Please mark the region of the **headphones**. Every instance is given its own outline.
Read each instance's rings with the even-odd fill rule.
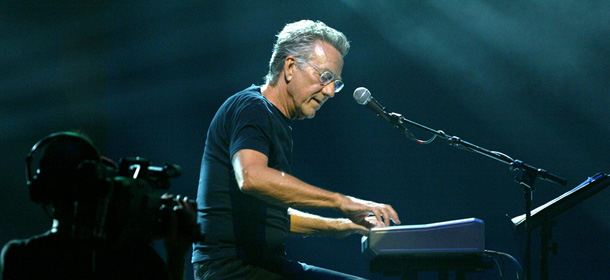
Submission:
[[[100,175],[101,157],[99,152],[90,140],[78,133],[72,132],[57,132],[44,137],[32,147],[26,158],[26,179],[31,201],[45,205],[61,201],[76,200],[89,192],[91,184],[95,183],[90,179],[98,179]]]

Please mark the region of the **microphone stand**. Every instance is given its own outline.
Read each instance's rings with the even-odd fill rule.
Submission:
[[[520,160],[514,160],[510,157],[500,152],[492,151],[486,149],[463,140],[458,137],[448,135],[441,130],[435,130],[422,125],[407,119],[401,115],[396,113],[388,113],[384,111],[384,119],[389,119],[390,123],[396,128],[400,130],[409,138],[421,144],[427,144],[433,141],[437,136],[446,140],[450,146],[481,154],[509,165],[510,171],[520,171],[521,173],[514,179],[517,183],[523,186],[525,202],[525,214],[526,216],[524,224],[526,233],[525,256],[525,272],[527,280],[531,279],[531,233],[532,229],[530,225],[532,199],[533,195],[535,179],[538,178],[545,180],[564,186],[567,184],[567,180],[539,168],[527,164]],[[416,139],[408,130],[404,125],[409,124],[433,134],[432,138],[426,141]]]

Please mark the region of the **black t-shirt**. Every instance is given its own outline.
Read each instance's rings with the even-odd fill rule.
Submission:
[[[231,161],[232,156],[239,150],[248,149],[259,151],[268,157],[268,167],[290,174],[292,151],[292,136],[289,119],[285,116],[261,94],[260,87],[254,85],[228,98],[220,108],[211,122],[208,132],[202,162],[197,200],[198,206],[198,219],[206,241],[194,245],[192,262],[237,256],[249,262],[261,261],[267,255],[279,256],[284,255],[284,244],[290,228],[287,208],[270,204],[241,192],[237,185]]]
[[[137,244],[127,244],[117,247],[106,244],[77,239],[48,232],[43,234],[22,240],[12,240],[3,247],[1,259],[2,276],[4,280],[21,279],[93,279],[97,280],[124,279],[155,279],[164,280],[169,279],[168,272],[163,260],[152,247],[145,243]]]

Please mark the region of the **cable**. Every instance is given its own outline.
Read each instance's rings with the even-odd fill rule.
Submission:
[[[433,135],[433,136],[426,140],[419,139],[412,133],[403,125],[406,122],[411,122],[405,118],[400,114],[392,112],[393,113],[388,113],[388,116],[392,119],[391,123],[393,123],[394,127],[401,130],[405,136],[411,140],[412,140],[419,144],[429,144],[434,141],[434,140],[437,136],[438,135]]]
[[[516,273],[516,278],[517,280],[521,279],[519,275],[523,275],[523,270],[521,266],[517,260],[512,256],[506,253],[494,251],[492,250],[485,250],[486,253],[500,257],[508,258],[510,260],[514,263],[517,270]],[[494,260],[498,266],[499,272],[500,270],[500,276],[502,280],[504,276],[504,265],[500,266],[495,258],[494,259]]]

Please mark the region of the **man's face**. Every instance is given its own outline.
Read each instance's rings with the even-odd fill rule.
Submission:
[[[313,118],[315,114],[328,99],[334,97],[335,93],[334,89],[335,85],[334,81],[324,86],[320,81],[320,75],[325,71],[329,71],[335,74],[335,79],[341,79],[341,73],[343,65],[343,59],[339,51],[329,44],[324,42],[320,42],[315,45],[312,59],[308,61],[310,64],[302,62],[302,69],[298,67],[295,62],[295,67],[292,81],[289,82],[288,92],[292,101],[293,107],[290,111],[290,118],[295,119]]]

